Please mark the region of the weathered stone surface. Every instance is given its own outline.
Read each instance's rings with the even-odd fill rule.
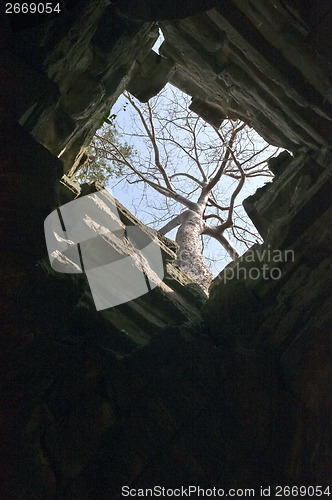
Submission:
[[[256,194],[245,200],[244,205],[253,221],[263,236],[267,238],[267,242],[272,248],[283,243],[290,245],[308,226],[315,222],[318,214],[322,213],[330,207],[332,188],[331,173],[329,169],[331,157],[324,160],[324,164],[319,164],[317,154],[312,157],[307,153],[299,151],[295,156],[294,160],[287,164],[282,174],[277,177],[270,183],[259,189]],[[319,212],[316,207],[319,206]]]
[[[44,74],[38,72],[33,69],[22,59],[16,56],[12,51],[6,50],[1,50],[0,55],[0,93],[4,102],[8,108],[13,107],[13,111],[17,120],[23,125],[27,123],[32,114],[36,114],[40,113],[48,106],[57,101],[58,97],[58,90],[56,85]],[[24,73],[24,78],[21,77]]]
[[[170,324],[179,324],[185,321],[194,322],[200,319],[198,310],[207,298],[205,294],[189,275],[173,266],[173,262],[176,258],[175,248],[177,244],[164,236],[160,238],[155,231],[145,226],[116,200],[114,200],[120,219],[120,223],[125,230],[129,226],[138,226],[150,239],[157,236],[162,255],[164,267],[164,280],[157,287],[148,294],[142,296],[129,303],[119,306],[121,313],[105,312],[105,316],[113,325],[114,321],[117,327],[122,326],[122,330],[127,336],[140,344],[144,343],[149,338],[152,331]],[[76,196],[72,186],[70,191],[72,199],[87,195],[96,191],[104,189],[99,183],[81,185],[80,192]],[[114,240],[109,242],[117,252],[123,252],[123,241],[115,235]],[[145,270],[147,276],[154,280],[153,273],[147,264]],[[137,329],[135,325],[136,320],[140,326],[140,333],[137,337]],[[87,289],[87,298],[91,302],[90,293]],[[133,249],[132,257],[136,256]]]
[[[322,144],[330,145],[331,137],[328,76],[329,69],[318,55],[312,52],[306,41],[307,31],[288,13],[280,5],[277,9],[269,3],[257,9],[247,2],[224,2],[222,6],[191,18],[177,21],[164,21],[161,26],[166,40],[160,50],[163,55],[176,62],[177,70],[171,82],[194,97],[207,98],[224,109],[226,116],[239,118],[255,128],[268,142],[294,150],[299,145],[304,143],[315,149]],[[317,78],[312,73],[313,67],[317,67]],[[260,26],[260,30],[253,29],[256,24]],[[275,19],[280,23],[277,29]],[[292,50],[285,49],[291,46]]]
[[[260,189],[254,197],[256,210],[253,220],[261,225],[260,215],[265,221],[266,242],[261,246],[255,245],[240,260],[227,267],[216,280],[211,290],[210,299],[203,309],[205,318],[218,345],[232,345],[238,351],[269,353],[278,370],[284,387],[290,388],[294,398],[293,403],[300,413],[295,418],[295,434],[290,449],[289,462],[290,472],[298,482],[311,476],[327,482],[328,468],[332,462],[332,450],[328,442],[331,411],[328,395],[331,389],[332,374],[330,358],[332,323],[331,310],[332,251],[331,230],[331,209],[326,200],[331,198],[332,186],[329,180],[330,173],[303,152],[290,162],[288,158],[283,172],[273,182]],[[295,453],[297,439],[301,440],[301,446],[308,446],[308,460],[315,464],[314,469],[306,464],[306,458]],[[317,426],[322,434],[319,438],[316,433]],[[313,451],[316,445],[319,449],[317,456]],[[302,426],[305,420],[306,438]]]
[[[149,53],[142,63],[137,65],[134,71],[131,79],[127,86],[128,91],[142,102],[146,102],[151,98],[159,93],[169,80],[175,69],[172,61],[162,57],[153,51],[150,51]]]
[[[16,47],[18,56],[29,60],[40,73],[34,73],[28,67],[24,84],[36,74],[41,82],[40,89],[35,85],[35,94],[20,91],[21,80],[15,76],[10,76],[12,83],[15,77],[20,85],[8,86],[7,92],[16,92],[20,95],[17,101],[17,110],[21,121],[34,137],[54,154],[61,154],[66,172],[79,160],[85,146],[89,143],[104,116],[112,107],[116,100],[125,88],[133,70],[135,61],[144,59],[157,37],[157,28],[154,23],[136,23],[120,18],[112,6],[106,1],[82,1],[79,6],[68,10],[68,15],[56,18],[49,24],[41,25],[33,29],[33,46],[29,48],[29,41],[24,32],[18,34]],[[19,66],[19,59],[14,55],[11,65],[6,64],[6,74]],[[50,80],[48,84],[52,91],[42,82],[42,72],[46,72]],[[38,46],[42,47],[38,55]],[[38,101],[38,107],[32,107]]]
[[[226,117],[222,108],[216,104],[210,101],[204,100],[197,96],[192,99],[191,105],[190,103],[189,109],[197,114],[202,118],[208,123],[214,127],[219,128]]]
[[[44,250],[44,240],[43,221],[51,209],[57,202],[56,184],[61,175],[62,165],[60,161],[52,156],[46,149],[36,143],[27,132],[22,129],[19,124],[4,120],[1,125],[1,141],[0,155],[1,171],[0,175],[1,183],[1,190],[2,214],[1,218],[2,240],[3,249],[10,249],[10,253],[4,252],[3,259],[18,260],[22,254],[32,263],[36,264]],[[15,274],[15,267],[2,268],[4,282],[10,286],[10,273]],[[15,136],[15,146],[13,149],[11,140]],[[52,178],[53,189],[49,183]]]
[[[217,4],[217,0],[201,0],[199,3],[192,0],[185,0],[180,3],[175,0],[166,3],[159,1],[148,0],[143,3],[137,0],[116,0],[115,3],[117,9],[122,16],[132,19],[148,21],[159,21],[165,19],[173,19],[182,18],[194,15],[199,12],[203,12],[213,7]]]
[[[292,155],[287,152],[288,151],[284,151],[277,156],[278,157],[271,158],[268,162],[269,170],[276,176],[278,176],[282,174],[285,169],[288,165],[293,159]]]

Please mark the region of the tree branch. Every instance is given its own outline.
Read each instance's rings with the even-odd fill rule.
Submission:
[[[216,227],[212,227],[206,224],[202,232],[202,234],[204,234],[210,236],[214,238],[219,242],[232,258],[233,260],[237,259],[240,255],[236,248],[235,247],[230,241],[223,233],[223,231],[220,226]]]
[[[211,179],[206,188],[207,190],[211,191],[219,181],[226,167],[230,157],[232,153],[232,148],[237,135],[246,125],[244,122],[239,127],[233,130],[228,144],[225,144],[225,139],[216,127],[213,127],[219,138],[225,145],[227,149],[221,164],[215,176]]]
[[[179,225],[181,225],[184,221],[187,211],[184,212],[178,215],[159,230],[160,233],[164,235],[166,234]]]
[[[153,121],[153,117],[150,102],[147,103],[149,115],[149,119],[151,128],[151,131],[149,128],[143,114],[139,108],[135,103],[131,97],[129,93],[124,93],[133,107],[138,114],[142,123],[143,127],[144,127],[151,142],[154,151],[154,155],[155,165],[159,171],[161,173],[167,188],[171,191],[173,191],[173,189],[170,181],[165,170],[160,161],[160,155],[158,145],[156,141],[155,130]]]
[[[195,182],[200,186],[202,187],[203,185],[202,181],[199,180],[193,176],[187,173],[183,172],[179,173],[176,173],[170,176],[170,180],[171,179],[175,177],[184,176],[188,178],[189,178]]]

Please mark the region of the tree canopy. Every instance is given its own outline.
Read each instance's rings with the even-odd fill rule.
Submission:
[[[75,174],[75,179],[81,183],[98,181],[103,185],[107,185],[111,181],[124,175],[124,164],[109,155],[108,145],[111,144],[118,148],[121,156],[129,160],[131,159],[134,153],[134,148],[125,141],[121,136],[115,124],[116,115],[112,115],[111,119],[106,119],[101,129],[96,133],[86,151],[88,156],[86,161]]]
[[[217,240],[233,259],[260,238],[252,226],[239,201],[239,196],[249,179],[271,177],[267,162],[278,150],[258,137],[254,130],[238,120],[224,120],[220,128],[213,127],[189,109],[190,97],[169,86],[165,90],[147,103],[140,103],[128,93],[125,94],[127,109],[125,113],[130,113],[130,126],[118,123],[103,128],[97,132],[90,146],[88,168],[80,173],[88,180],[121,179],[141,192],[141,200],[147,201],[151,225],[164,234],[178,227],[176,239],[181,246],[176,263],[196,278],[202,274],[206,283],[212,280],[202,255],[201,238],[206,237]]]

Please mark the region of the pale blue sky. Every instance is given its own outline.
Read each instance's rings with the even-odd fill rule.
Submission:
[[[142,197],[142,193],[141,184],[137,185],[128,185],[125,177],[121,179],[112,181],[108,187],[116,198],[144,223],[150,226],[153,219],[151,206],[159,200],[159,203],[165,203],[163,197],[157,193],[151,188],[147,188],[146,195]],[[204,246],[209,248],[206,257],[210,256],[217,260],[213,265],[211,272],[216,275],[232,260],[217,241],[204,237]],[[126,106],[126,98],[121,96],[112,110],[112,113],[116,114],[116,125],[130,133],[133,129],[130,105]],[[241,203],[243,199],[254,193],[257,188],[272,180],[267,177],[256,177],[247,179],[245,185],[242,190],[237,199],[237,204]],[[143,154],[144,147],[140,138],[131,138],[125,137],[128,142],[133,145],[136,150]],[[231,178],[223,178],[223,187],[231,189],[234,182]],[[176,229],[166,235],[171,239],[175,239]],[[237,244],[238,250],[243,253],[246,249],[245,245]],[[162,41],[160,37],[154,48],[156,52]],[[259,143],[264,141],[256,134]],[[152,227],[160,228],[164,223]]]
[[[121,179],[112,181],[108,187],[116,198],[144,223],[156,228],[161,228],[163,223],[157,224],[155,227],[152,223],[153,219],[151,206],[158,201],[164,203],[164,198],[149,187],[146,190],[146,194],[142,199],[142,184],[137,185],[135,184],[128,185],[125,177]],[[217,241],[204,237],[205,246],[208,245],[210,257],[218,260],[213,266],[212,273],[216,275],[232,260]],[[243,203],[241,201],[255,192],[257,188],[272,180],[271,178],[265,177],[256,177],[247,179],[245,184],[237,199],[237,204]],[[126,102],[125,97],[121,96],[112,111],[117,115],[116,122],[124,129],[128,131],[132,130],[130,115],[127,105],[127,110],[123,112],[123,108]],[[140,139],[126,137],[129,143],[134,145],[135,149],[143,153],[144,148]],[[225,190],[234,188],[234,182],[231,178],[224,177],[222,181]],[[237,247],[240,253],[246,250],[245,245],[237,244]],[[175,239],[176,229],[166,235],[171,239]],[[261,139],[258,135],[256,140],[261,141]]]

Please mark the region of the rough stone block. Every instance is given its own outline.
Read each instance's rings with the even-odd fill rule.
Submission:
[[[218,128],[220,127],[222,123],[227,117],[224,110],[219,105],[207,100],[204,100],[198,97],[194,97],[190,106],[189,105],[189,109],[194,112],[202,118],[208,123],[212,126]]]
[[[24,126],[33,112],[34,116],[33,120],[34,122],[39,114],[49,105],[56,102],[59,96],[59,92],[57,86],[48,78],[46,74],[41,74],[34,70],[24,61],[19,58],[13,53],[7,50],[0,51],[0,100],[8,106],[14,114],[16,119]]]
[[[1,173],[0,171],[3,211],[12,211],[12,207],[40,207],[47,206],[52,207],[55,202],[55,184],[61,178],[62,172],[62,162],[57,158],[51,155],[48,150],[38,143],[24,130],[18,125],[9,129],[2,137],[2,142],[0,150],[0,155]]]
[[[98,23],[96,31],[90,43],[101,51],[106,54],[110,53],[116,44],[123,35],[127,32],[128,28],[126,23],[124,19],[118,15],[113,5],[109,5],[104,11]]]
[[[52,153],[58,156],[74,134],[78,127],[77,123],[70,117],[62,107],[52,107],[44,112],[40,118],[37,124],[32,131],[32,136]]]
[[[85,73],[77,75],[77,79],[71,84],[69,88],[62,92],[61,100],[61,104],[66,113],[76,120],[81,119],[85,119],[92,115],[100,104],[105,94],[105,88],[98,80]]]
[[[127,90],[142,102],[146,102],[151,98],[158,94],[167,83],[175,70],[173,62],[159,55],[153,51],[150,51],[148,55],[142,63],[137,65],[133,75],[127,86]]]

